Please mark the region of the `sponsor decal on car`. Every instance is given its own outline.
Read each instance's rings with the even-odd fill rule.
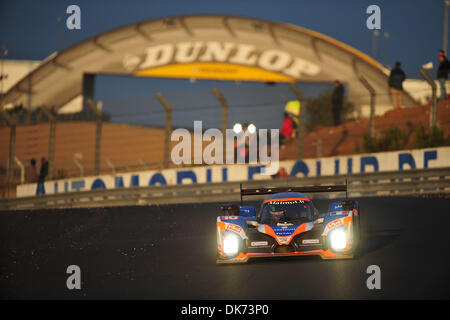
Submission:
[[[253,247],[260,246],[267,246],[268,244],[268,242],[266,241],[253,241],[255,242],[251,242],[251,246]]]
[[[348,215],[349,211],[336,211],[334,212],[330,212],[331,217],[332,216],[337,215]]]
[[[319,242],[319,239],[304,239],[303,241],[302,239],[302,244],[319,244],[320,240]]]
[[[279,205],[294,204],[305,203],[305,201],[303,200],[292,200],[290,201],[269,201],[269,204],[272,205]]]
[[[277,239],[279,242],[280,243],[288,243],[291,237],[290,236],[284,237],[279,237],[278,235]]]
[[[242,229],[240,226],[233,224],[227,224],[227,225],[226,229],[229,230],[233,231],[237,233],[239,233],[243,230]]]
[[[328,223],[327,227],[329,228],[327,229],[331,229],[338,226],[342,224],[342,221],[339,219],[333,221],[329,223]]]
[[[237,216],[222,216],[222,220],[237,220],[240,218]]]

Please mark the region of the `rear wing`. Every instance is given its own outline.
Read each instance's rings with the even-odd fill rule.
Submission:
[[[314,186],[292,187],[286,187],[264,188],[255,188],[243,189],[240,183],[240,190],[241,206],[243,202],[243,196],[262,195],[268,194],[272,194],[284,192],[298,192],[305,193],[328,192],[346,192],[346,199],[347,197],[347,179],[345,185],[332,185]]]

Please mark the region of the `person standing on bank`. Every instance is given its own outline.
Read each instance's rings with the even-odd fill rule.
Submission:
[[[279,143],[281,148],[285,148],[288,141],[289,141],[293,138],[294,130],[294,122],[290,115],[286,112],[284,112],[284,118],[281,129],[280,128]]]
[[[334,126],[336,126],[340,125],[341,121],[341,111],[343,106],[344,88],[342,84],[339,80],[335,80],[335,87],[332,93],[332,110],[333,116]]]
[[[446,82],[448,78],[448,74],[450,67],[450,63],[445,55],[445,52],[442,50],[440,50],[439,57],[439,62],[440,60],[439,66],[437,72],[437,78],[440,84],[441,92],[439,100],[446,100],[447,96],[446,89]]]
[[[40,174],[39,174],[37,187],[36,194],[37,195],[45,194],[45,189],[44,184],[46,176],[47,178],[48,172],[48,162],[46,158],[42,156],[41,161]]]
[[[403,88],[402,84],[403,82],[406,78],[406,76],[404,72],[401,68],[401,64],[400,62],[396,62],[395,66],[391,71],[388,81],[389,86],[392,98],[393,104],[394,109],[397,110],[401,108],[402,107],[403,99]]]

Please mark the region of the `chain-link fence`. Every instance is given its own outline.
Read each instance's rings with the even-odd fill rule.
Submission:
[[[286,102],[299,98],[288,84],[271,85],[242,83],[219,87],[220,94],[225,100],[226,113],[222,102],[211,88],[206,88],[161,92],[159,96],[155,94],[137,95],[129,98],[103,99],[101,113],[97,116],[94,109],[86,108],[75,114],[54,114],[38,109],[32,112],[18,109],[7,112],[15,125],[11,126],[5,121],[0,129],[0,186],[4,191],[6,186],[32,181],[37,178],[30,174],[33,170],[30,165],[31,158],[36,160],[35,172],[38,177],[42,158],[50,162],[47,179],[73,178],[101,174],[111,174],[164,168],[172,165],[168,159],[172,147],[176,142],[170,141],[170,132],[178,127],[192,130],[194,121],[201,120],[203,129],[215,128],[222,129],[225,122],[227,128],[232,128],[234,123],[253,123],[259,129],[279,129],[283,121],[283,113]],[[349,123],[347,126],[319,128],[312,133],[306,132],[302,141],[304,158],[309,158],[356,153],[361,145],[362,135],[369,133],[368,119]],[[299,140],[294,140],[286,148],[279,151],[281,160],[298,158]],[[317,85],[299,84],[298,87],[306,99],[316,96],[325,89],[330,88],[330,83],[317,90]],[[444,126],[448,126],[448,118],[444,109],[438,117]],[[376,130],[385,130],[385,124],[377,120],[375,124]],[[414,123],[422,122],[423,115],[416,117],[410,120]],[[309,114],[304,114],[307,122]],[[7,190],[1,196],[7,196]]]

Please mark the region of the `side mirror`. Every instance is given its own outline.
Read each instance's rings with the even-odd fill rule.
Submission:
[[[240,209],[238,205],[226,204],[225,205],[221,205],[220,208],[226,215],[237,216],[240,214]]]
[[[342,207],[344,210],[349,211],[353,210],[355,207],[355,201],[351,200],[343,200],[342,202],[341,200]]]
[[[247,224],[254,227],[258,227],[259,225],[260,224],[256,221],[247,220]]]
[[[243,217],[247,222],[252,221],[257,221],[256,210],[256,208],[251,206],[242,206],[239,211],[239,215]]]
[[[328,214],[319,214],[317,218],[314,222],[316,224],[322,224],[324,220],[324,217]]]

